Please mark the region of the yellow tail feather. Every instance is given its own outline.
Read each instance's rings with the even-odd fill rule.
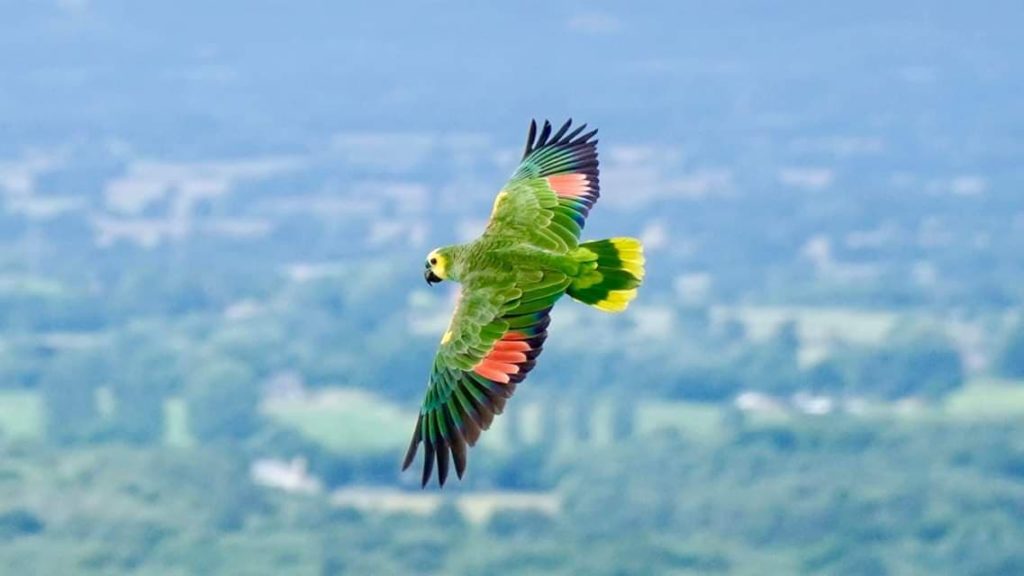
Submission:
[[[573,281],[568,290],[568,294],[573,298],[607,312],[620,312],[626,309],[631,301],[637,296],[637,289],[642,282],[645,272],[642,242],[633,238],[611,238],[611,239],[582,243],[575,254],[581,264],[580,274]]]

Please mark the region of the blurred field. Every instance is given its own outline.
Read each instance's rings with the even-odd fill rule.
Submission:
[[[0,436],[19,439],[33,439],[41,436],[44,428],[43,417],[43,406],[39,396],[35,391],[15,390],[0,391]]]
[[[404,448],[415,421],[415,414],[405,412],[393,404],[364,391],[338,388],[316,394],[308,398],[274,402],[266,404],[263,409],[266,415],[280,423],[295,428],[311,439],[339,453],[358,453]]]
[[[675,430],[685,437],[704,441],[716,438],[723,432],[722,422],[723,410],[719,405],[713,404],[690,402],[653,402],[643,404],[638,408],[637,421],[637,432],[642,434],[660,430]]]
[[[183,400],[179,398],[173,398],[166,401],[164,406],[165,424],[165,441],[169,446],[182,447],[194,446],[194,439],[191,435],[188,428],[187,413],[187,408]]]
[[[1024,418],[1024,380],[981,379],[973,382],[950,395],[944,404],[944,413],[951,418],[974,421]]]

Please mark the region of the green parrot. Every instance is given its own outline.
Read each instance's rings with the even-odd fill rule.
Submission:
[[[579,243],[586,217],[600,195],[595,130],[583,134],[586,124],[570,132],[571,119],[553,134],[551,124],[546,121],[538,136],[536,122],[531,122],[523,159],[506,186],[498,193],[484,234],[471,242],[434,249],[426,258],[424,276],[428,284],[449,280],[462,284],[457,305],[437,351],[413,436],[402,466],[404,472],[412,463],[422,442],[425,448],[421,485],[426,487],[436,464],[438,484],[443,487],[452,461],[460,480],[467,466],[467,446],[473,446],[533,367],[545,341],[551,308],[564,294],[606,312],[621,312],[635,296],[645,274],[641,241],[633,238],[615,238]]]

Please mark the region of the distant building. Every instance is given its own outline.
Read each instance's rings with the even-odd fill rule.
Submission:
[[[741,411],[759,413],[772,413],[797,412],[809,415],[824,415],[832,413],[838,408],[836,400],[832,396],[817,395],[806,392],[798,392],[787,400],[763,393],[752,391],[747,391],[738,395],[734,401],[734,406]]]
[[[746,412],[773,413],[783,412],[786,408],[779,399],[773,396],[759,392],[749,391],[744,391],[735,398],[734,403],[735,407],[740,410]]]
[[[307,464],[305,458],[295,458],[290,461],[275,459],[262,459],[254,461],[250,468],[250,476],[254,484],[269,488],[277,489],[292,493],[317,494],[323,489],[320,480],[310,475],[307,470]]]
[[[823,415],[828,414],[834,411],[836,407],[835,402],[832,397],[821,395],[816,395],[805,392],[799,392],[794,394],[791,400],[792,406],[797,410],[805,414],[812,415]]]

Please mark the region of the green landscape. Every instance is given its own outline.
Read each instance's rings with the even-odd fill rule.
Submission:
[[[1024,498],[1024,374],[1019,373],[1022,326],[1007,332],[988,371],[971,377],[930,370],[955,348],[926,334],[895,336],[900,327],[932,322],[888,319],[889,334],[864,336],[881,316],[804,308],[783,313],[745,312],[747,321],[772,325],[723,347],[740,359],[723,365],[684,364],[674,369],[678,383],[627,396],[584,379],[615,373],[614,360],[555,394],[553,374],[539,370],[536,384],[520,392],[472,456],[471,472],[462,483],[424,490],[396,468],[416,411],[386,391],[341,384],[300,385],[294,373],[267,366],[262,385],[250,367],[303,356],[291,347],[242,348],[215,324],[205,333],[201,314],[179,328],[202,338],[157,339],[171,326],[154,323],[73,340],[84,343],[43,364],[6,364],[7,374],[34,373],[34,387],[7,387],[0,395],[3,464],[0,468],[0,562],[12,570],[43,574],[197,574],[474,573],[499,567],[505,573],[837,574],[922,573],[1013,574],[1020,566],[1021,504]],[[824,361],[801,366],[802,346],[819,346],[827,333],[833,353]],[[705,333],[691,332],[693,346],[719,341],[724,337],[711,321]],[[87,386],[89,401],[66,403],[64,383]],[[372,341],[361,354],[388,354],[387,340]],[[125,347],[147,362],[132,370]],[[264,318],[263,334],[289,316]],[[614,380],[625,387],[638,382],[622,374]],[[110,367],[107,359],[126,358],[125,367]],[[278,466],[276,475],[259,473],[260,466]],[[322,308],[310,317],[346,313]],[[834,363],[836,380],[820,375]]]
[[[56,0],[0,3],[0,576],[536,576],[1018,576],[1024,574],[1024,257],[1024,3],[1011,2],[657,2],[626,4],[556,0],[497,3],[439,0],[428,3]],[[561,123],[599,131],[599,168],[586,165],[588,193],[598,181],[601,196],[586,218],[582,241],[627,236],[643,241],[646,276],[627,312],[609,315],[564,297],[555,305],[536,365],[470,452],[464,477],[421,486],[421,460],[401,471],[438,348],[459,295],[452,282],[424,283],[432,249],[471,240],[484,230],[496,196],[521,161],[530,121]]]

